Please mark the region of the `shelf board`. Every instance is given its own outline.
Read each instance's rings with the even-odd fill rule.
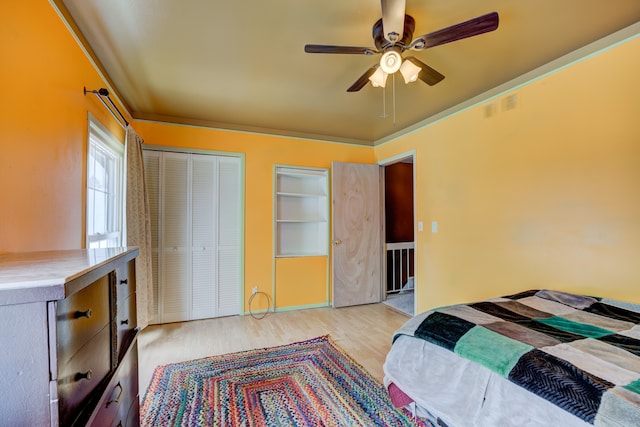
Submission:
[[[307,169],[303,170],[292,168],[287,167],[285,168],[280,168],[276,171],[277,175],[294,177],[305,178],[326,178],[328,173],[324,170],[317,170]]]
[[[312,252],[305,253],[307,252],[292,252],[290,253],[280,253],[276,254],[276,258],[283,258],[304,257],[311,257],[328,256],[328,254],[326,253]]]
[[[281,223],[327,223],[327,220],[321,219],[276,219],[276,222]]]
[[[308,193],[301,193],[281,192],[277,192],[276,195],[279,196],[289,197],[308,198],[314,198],[327,197],[327,195],[318,193],[314,194]]]

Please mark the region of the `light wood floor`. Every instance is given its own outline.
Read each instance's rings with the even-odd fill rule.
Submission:
[[[139,338],[139,363],[140,397],[144,396],[156,365],[178,362],[214,355],[287,344],[329,334],[337,345],[350,355],[379,381],[383,379],[383,364],[390,347],[393,333],[408,320],[408,316],[383,304],[372,304],[335,309],[331,307],[271,313],[261,320],[254,319],[249,315],[149,326],[142,331]]]

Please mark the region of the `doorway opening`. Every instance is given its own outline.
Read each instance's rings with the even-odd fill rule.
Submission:
[[[384,173],[384,204],[385,208],[384,231],[385,262],[384,295],[384,303],[406,314],[413,316],[415,312],[415,291],[414,287],[415,267],[414,256],[415,252],[414,219],[414,155],[392,160],[382,165]]]

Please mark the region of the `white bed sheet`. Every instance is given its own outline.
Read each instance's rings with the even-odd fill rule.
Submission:
[[[534,394],[516,385],[479,364],[460,357],[450,351],[422,340],[400,334],[389,352],[383,367],[385,375],[384,381],[387,387],[391,381],[416,402],[417,415],[426,416],[432,419],[439,418],[450,427],[546,427],[552,426],[573,427],[586,427],[592,425]]]

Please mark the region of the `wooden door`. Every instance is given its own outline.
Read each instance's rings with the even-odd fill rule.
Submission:
[[[382,248],[380,186],[380,178],[379,165],[332,162],[332,212],[333,224],[332,243],[333,307],[339,307],[380,302],[382,298],[381,285],[381,252]]]

